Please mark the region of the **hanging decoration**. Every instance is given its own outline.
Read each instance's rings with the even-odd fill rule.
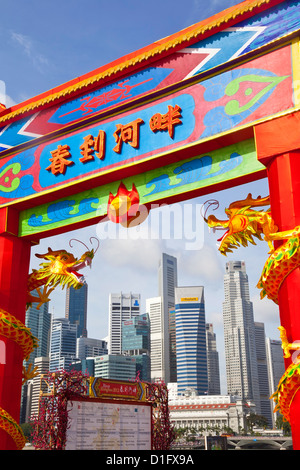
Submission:
[[[139,194],[134,184],[132,184],[132,188],[130,192],[122,182],[121,182],[118,189],[117,193],[115,196],[110,192],[108,201],[107,214],[109,219],[113,222],[118,223],[127,228],[132,227],[138,225],[143,222],[148,215],[148,212],[145,206],[140,206],[140,201]]]
[[[265,263],[257,286],[261,291],[260,295],[261,299],[267,297],[278,305],[278,293],[281,285],[286,277],[295,269],[300,266],[300,226],[295,227],[294,229],[280,232],[274,222],[270,209],[264,210],[256,210],[252,208],[270,205],[269,196],[262,198],[253,199],[250,193],[246,199],[233,202],[224,210],[229,220],[221,220],[213,215],[206,216],[208,209],[213,206],[215,211],[219,206],[218,202],[214,200],[207,201],[202,207],[206,207],[203,217],[209,227],[214,230],[225,230],[223,236],[218,239],[220,254],[226,255],[241,246],[246,247],[250,243],[256,245],[254,238],[267,242],[269,247],[269,257]],[[277,390],[272,396],[276,404],[275,411],[280,410],[286,420],[289,421],[289,414],[290,406],[296,392],[300,386],[300,362],[293,362],[286,370],[279,383]],[[300,349],[299,343],[289,343],[286,334],[284,327],[279,327],[281,334],[282,346],[285,358],[290,357],[290,349]],[[273,241],[281,241],[280,246],[275,249]]]

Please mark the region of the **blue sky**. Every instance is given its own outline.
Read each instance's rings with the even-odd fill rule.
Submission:
[[[46,2],[39,0],[15,0],[1,2],[1,17],[5,20],[0,27],[0,56],[1,70],[0,79],[6,83],[7,106],[18,103],[91,71],[116,59],[195,23],[239,2],[231,0],[216,0],[205,2],[198,0],[153,0],[149,2],[138,0],[116,0],[112,3],[102,0],[65,0]],[[146,298],[158,296],[158,278],[157,271],[160,254],[164,251],[178,258],[178,269],[179,285],[205,285],[206,321],[214,323],[222,370],[222,385],[224,382],[222,303],[224,299],[223,276],[227,259],[245,259],[250,284],[255,320],[265,322],[266,334],[273,339],[279,339],[277,328],[279,324],[278,308],[269,300],[259,300],[259,291],[255,287],[267,256],[267,246],[262,242],[257,246],[237,250],[235,254],[226,258],[218,253],[216,245],[216,235],[209,234],[206,228],[200,227],[203,247],[196,250],[186,250],[186,240],[147,239],[109,240],[103,234],[103,227],[93,226],[82,230],[43,240],[32,250],[32,267],[38,267],[38,261],[33,255],[47,251],[48,245],[54,249],[67,248],[70,238],[78,238],[87,244],[91,236],[100,236],[102,240],[91,270],[85,271],[89,286],[88,335],[94,338],[103,338],[107,335],[108,315],[108,296],[110,292],[131,291],[142,295],[142,313]],[[215,197],[220,201],[220,207],[216,215],[223,219],[225,207],[234,200],[246,197],[250,191],[254,197],[268,195],[268,185],[266,179],[187,202],[196,212],[206,200]],[[50,309],[56,317],[64,316],[65,292],[58,291],[52,294]],[[74,255],[80,256],[83,248],[74,244]],[[185,209],[184,203],[179,206],[182,215]]]
[[[49,2],[37,0],[1,1],[1,16],[3,20],[0,29],[1,48],[0,52],[1,74],[0,79],[6,83],[6,92],[15,104],[93,70],[114,60],[195,23],[239,2],[232,0],[215,0],[208,2],[197,0],[188,0],[184,2],[177,0],[153,0],[149,2],[138,0],[117,0],[112,3],[105,0],[53,0]]]

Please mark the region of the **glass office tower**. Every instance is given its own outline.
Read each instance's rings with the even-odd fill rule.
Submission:
[[[49,368],[50,372],[53,372],[61,370],[69,371],[71,364],[76,358],[76,347],[77,329],[77,325],[69,323],[71,322],[65,318],[56,318],[58,319],[53,319],[52,326],[50,348],[50,361]]]
[[[148,314],[143,314],[128,320],[123,321],[122,328],[122,353],[128,356],[134,356],[136,363],[136,371],[141,380],[150,381],[150,323]]]
[[[66,306],[65,315],[68,320],[73,324],[77,325],[77,337],[87,337],[87,311],[88,291],[88,287],[86,283],[79,289],[74,289],[73,287],[67,288],[66,295]]]
[[[42,356],[47,357],[49,354],[50,334],[51,324],[51,315],[48,308],[49,306],[48,302],[39,307],[41,309],[37,309],[37,303],[33,303],[26,311],[25,324],[30,329],[32,334],[39,339],[38,346],[31,354],[29,358],[26,362],[26,366],[34,362],[34,358]],[[33,295],[38,296],[37,292],[33,290]]]
[[[205,306],[204,301],[204,288],[200,286],[195,287],[181,287],[175,288],[176,335],[177,376],[178,396],[192,391],[199,395],[208,393],[208,381],[207,360],[206,337]]]

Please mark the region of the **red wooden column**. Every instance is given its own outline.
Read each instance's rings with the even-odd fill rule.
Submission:
[[[0,308],[10,313],[25,324],[27,281],[29,270],[31,243],[18,237],[13,233],[17,233],[18,217],[11,209],[5,208],[0,210]],[[22,369],[23,357],[21,349],[15,342],[0,335],[0,339],[3,352],[3,342],[5,351],[4,360],[4,364],[0,362],[0,407],[7,411],[19,424],[20,420],[20,408],[22,377]],[[4,431],[0,428],[0,450],[16,450],[16,446],[12,438]]]
[[[266,166],[269,185],[271,210],[272,216],[280,232],[300,226],[300,113],[294,113],[256,126],[255,132],[258,160]],[[300,268],[297,268],[288,275],[281,285],[279,292],[279,308],[281,325],[285,328],[289,342],[300,341]],[[290,408],[290,413],[293,443],[293,449],[300,450],[300,389],[296,394]],[[285,360],[286,369],[291,363],[291,357]]]

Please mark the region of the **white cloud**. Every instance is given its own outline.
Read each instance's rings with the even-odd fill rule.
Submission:
[[[48,59],[42,54],[38,53],[35,46],[30,37],[14,31],[10,31],[10,36],[13,42],[22,49],[24,53],[31,61],[34,66],[39,72],[43,73],[46,67],[48,67],[49,63]]]
[[[218,252],[208,245],[205,245],[200,251],[185,251],[179,255],[180,265],[184,276],[200,280],[200,285],[220,285],[222,288],[224,269]]]
[[[6,94],[6,85],[4,81],[2,80],[0,80],[0,103],[4,104],[6,107],[7,109],[15,104],[16,104],[12,98]]]
[[[119,268],[126,267],[131,270],[136,269],[140,269],[143,271],[150,271],[157,270],[159,256],[161,252],[159,240],[121,240],[107,240],[102,242],[102,247],[101,256],[106,263],[110,266],[114,266]]]
[[[12,31],[11,33],[11,37],[13,41],[21,46],[27,56],[31,57],[32,53],[32,43],[30,39],[26,36],[16,32]]]

